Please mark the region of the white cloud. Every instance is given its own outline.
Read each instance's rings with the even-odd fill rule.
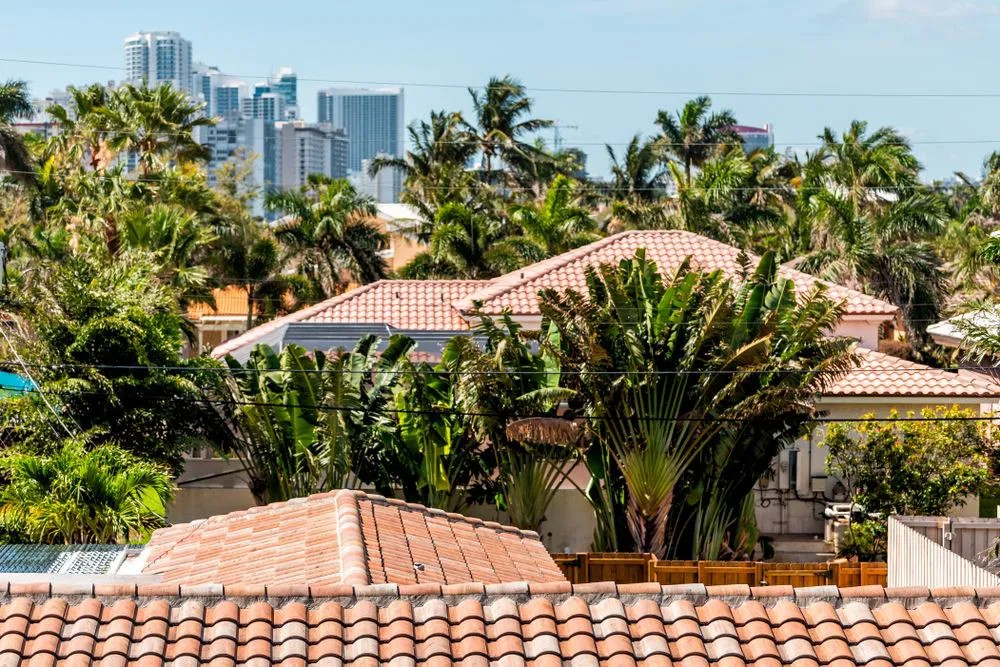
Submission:
[[[847,9],[861,14],[868,19],[902,23],[924,20],[957,20],[978,17],[1000,15],[1000,7],[994,0],[854,0],[845,4]]]

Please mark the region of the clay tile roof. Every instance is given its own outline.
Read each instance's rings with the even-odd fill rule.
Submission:
[[[1000,397],[1000,386],[981,376],[938,369],[859,347],[854,351],[862,357],[861,365],[847,373],[827,387],[822,393],[824,397],[938,397],[961,398],[991,398]]]
[[[4,584],[0,597],[0,652],[5,664],[55,664],[58,656],[73,664],[203,664],[468,665],[633,665],[772,666],[842,666],[965,665],[1000,667],[1000,605],[996,598],[976,593],[937,599],[925,589],[922,596],[896,598],[891,589],[828,589],[816,596],[815,589],[779,590],[775,596],[767,588],[721,597],[700,586],[649,588],[570,586],[503,585],[463,589],[432,587],[229,587],[217,586]]]
[[[212,357],[222,358],[236,350],[255,343],[290,324],[299,322],[306,323],[383,324],[402,329],[461,331],[470,329],[468,323],[451,304],[488,284],[488,281],[460,280],[382,280],[362,286],[327,300],[258,326],[214,348]]]
[[[143,574],[155,574],[171,584],[284,585],[447,584],[566,581],[536,533],[356,491],[343,490],[301,498],[157,530],[147,546]]]
[[[740,270],[739,249],[693,233],[679,230],[657,230],[653,231],[629,231],[614,235],[494,279],[485,287],[456,302],[456,307],[463,312],[472,311],[475,302],[482,302],[482,311],[488,314],[498,314],[508,307],[514,315],[538,315],[537,293],[544,288],[585,290],[585,268],[605,263],[614,263],[633,256],[638,248],[644,248],[648,257],[654,261],[662,273],[674,270],[685,258],[690,257],[693,268],[708,271],[719,269],[735,278]],[[779,270],[781,275],[794,280],[797,288],[807,290],[818,284],[826,285],[828,297],[845,302],[846,315],[874,315],[889,318],[899,310],[896,306],[852,289],[826,282],[802,272],[783,266]],[[751,264],[758,259],[750,255]]]

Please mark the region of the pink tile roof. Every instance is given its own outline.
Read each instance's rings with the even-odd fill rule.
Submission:
[[[395,328],[452,331],[460,331],[469,329],[468,323],[453,306],[453,302],[486,285],[487,281],[459,280],[384,280],[362,286],[327,300],[255,327],[213,349],[212,357],[222,358],[236,350],[260,341],[268,335],[292,323],[353,323],[389,324]]]
[[[160,575],[165,582],[188,585],[199,584],[403,584],[531,581],[542,582],[566,580],[536,533],[356,491],[342,490],[264,506],[158,530],[149,542],[143,574]]]
[[[738,248],[692,233],[678,230],[656,230],[652,231],[629,231],[614,235],[494,279],[487,285],[455,303],[464,314],[472,311],[474,302],[481,301],[483,312],[493,315],[508,309],[515,315],[538,315],[537,293],[544,288],[585,290],[585,268],[604,263],[614,263],[633,256],[639,248],[644,248],[648,257],[656,262],[662,273],[673,270],[690,255],[693,268],[707,271],[720,269],[735,279],[740,269]],[[809,289],[818,284],[826,285],[829,298],[845,301],[845,312],[849,315],[872,315],[890,319],[898,310],[897,306],[854,290],[820,280],[802,272],[784,266],[779,269],[781,275],[794,280],[798,289]],[[750,262],[758,259],[750,255]]]
[[[862,358],[861,365],[847,373],[823,391],[823,397],[931,397],[954,398],[1000,398],[1000,385],[991,382],[981,376],[977,377],[934,368],[858,347],[856,351]]]
[[[375,586],[360,587],[256,586],[185,586],[154,584],[69,584],[1,582],[0,587],[0,660],[3,664],[74,665],[335,665],[349,667],[438,665],[547,667],[561,665],[667,667],[930,667],[1000,667],[1000,589],[884,589],[875,585],[849,589],[686,585],[542,584]]]

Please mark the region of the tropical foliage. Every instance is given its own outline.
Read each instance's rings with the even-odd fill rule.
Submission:
[[[88,450],[80,441],[70,439],[48,456],[19,450],[8,451],[0,460],[0,475],[6,483],[0,493],[0,529],[12,540],[51,544],[125,543],[144,540],[154,529],[166,525],[166,509],[174,494],[168,470],[112,444],[103,445]]]
[[[812,412],[811,396],[854,363],[848,340],[826,337],[825,333],[840,317],[840,308],[817,291],[796,299],[793,283],[777,277],[774,256],[767,253],[737,288],[721,272],[701,273],[683,265],[664,278],[641,250],[633,259],[589,271],[587,293],[543,291],[539,301],[544,317],[559,334],[559,356],[567,387],[577,391],[571,404],[588,416],[595,441],[585,460],[593,478],[588,493],[599,519],[595,545],[604,551],[632,548],[666,557],[718,557],[724,545],[734,550],[754,548],[743,539],[754,527],[741,524],[752,488],[782,447],[801,435]]]
[[[895,515],[943,516],[956,507],[963,505],[970,495],[978,494],[991,478],[990,454],[993,448],[987,424],[975,420],[972,410],[940,407],[923,409],[919,415],[901,415],[893,411],[887,420],[880,421],[870,414],[864,417],[870,420],[854,424],[832,423],[820,444],[828,449],[827,469],[844,481],[855,500],[866,512],[885,518]]]
[[[212,305],[216,287],[245,293],[248,327],[391,274],[385,260],[390,240],[374,219],[378,206],[348,182],[311,174],[303,187],[284,192],[254,180],[253,155],[237,153],[209,176],[206,150],[195,138],[213,121],[197,103],[168,86],[82,87],[48,111],[58,130],[49,138],[19,135],[13,123],[35,111],[23,81],[0,83],[0,239],[9,250],[0,297],[6,316],[3,361],[33,378],[38,390],[0,405],[0,439],[28,461],[84,460],[109,479],[119,474],[107,447],[177,474],[186,449],[212,443],[245,466],[256,500],[265,502],[343,486],[363,485],[452,511],[486,501],[524,527],[540,528],[557,488],[571,483],[566,470],[582,463],[592,478],[585,492],[597,515],[597,548],[650,550],[662,556],[722,558],[748,553],[756,539],[750,490],[783,446],[802,434],[813,413],[813,395],[854,361],[846,341],[826,337],[841,311],[821,293],[799,294],[775,272],[784,263],[900,305],[904,330],[890,332],[897,353],[934,364],[946,360],[923,332],[930,321],[995,300],[1000,284],[1000,252],[993,236],[1000,213],[1000,156],[988,156],[981,177],[960,174],[954,184],[920,182],[921,165],[901,132],[860,122],[822,130],[815,152],[800,154],[745,150],[735,114],[699,96],[674,111],[651,111],[649,128],[629,128],[619,144],[608,145],[608,178],[589,177],[584,152],[543,136],[560,126],[535,114],[536,102],[518,79],[503,75],[469,91],[467,111],[441,110],[411,124],[406,154],[374,159],[370,170],[397,169],[417,218],[398,231],[424,247],[395,277],[490,279],[625,229],[683,229],[737,246],[749,254],[737,281],[688,266],[655,267],[641,253],[617,266],[594,267],[584,293],[546,292],[540,331],[528,331],[509,318],[473,317],[473,331],[414,358],[414,340],[364,338],[352,350],[256,349],[245,363],[181,357],[194,337],[186,315],[194,304]],[[126,525],[92,499],[86,538],[77,519],[63,527],[17,528],[26,540],[133,539],[153,524],[145,519]],[[874,443],[929,441],[894,423],[861,435]],[[994,326],[968,333],[984,361],[1000,357]],[[946,507],[908,500],[901,507]]]

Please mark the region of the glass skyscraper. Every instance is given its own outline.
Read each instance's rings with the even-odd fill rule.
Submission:
[[[403,156],[404,132],[404,109],[403,92],[400,88],[371,90],[363,89],[331,89],[321,90],[318,95],[318,121],[346,131],[350,144],[348,158],[348,170],[360,171],[362,161],[370,159],[378,155]]]

